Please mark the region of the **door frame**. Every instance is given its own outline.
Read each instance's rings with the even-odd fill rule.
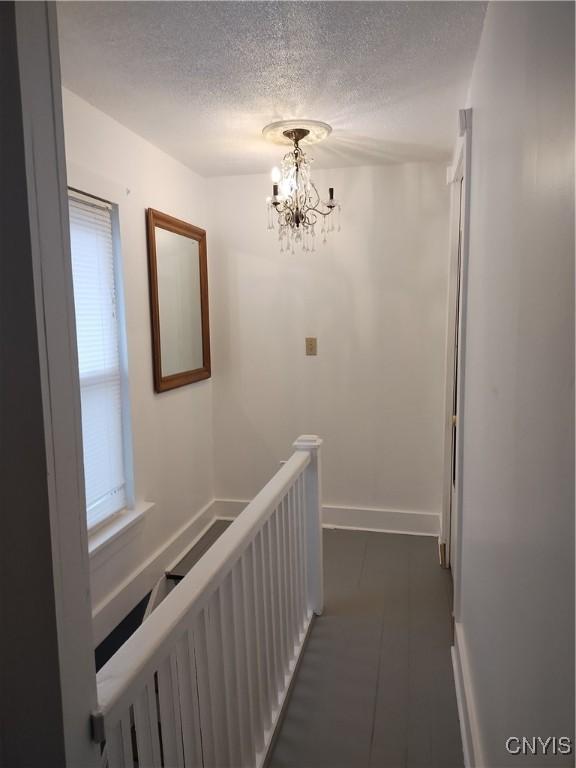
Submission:
[[[90,726],[97,699],[92,626],[81,425],[81,411],[72,280],[61,86],[56,7],[52,2],[2,3],[3,32],[12,56],[2,73],[3,87],[0,96],[10,108],[11,121],[4,148],[16,160],[6,163],[10,191],[5,219],[11,225],[0,229],[1,258],[10,259],[17,265],[8,273],[16,286],[4,287],[1,321],[8,319],[0,347],[3,370],[15,369],[14,375],[2,377],[0,396],[1,413],[20,413],[13,403],[26,402],[28,414],[16,424],[13,417],[4,421],[1,448],[12,454],[25,455],[21,477],[9,462],[0,462],[0,477],[8,502],[0,545],[7,585],[3,592],[2,608],[8,618],[3,627],[2,656],[11,669],[0,695],[7,737],[0,745],[0,764],[81,766],[95,768],[101,765],[100,747],[92,740]],[[30,487],[39,489],[31,503]]]
[[[472,108],[459,110],[459,135],[457,139],[452,164],[447,171],[447,182],[451,189],[449,289],[448,298],[448,315],[446,344],[444,440],[444,465],[442,519],[440,542],[441,549],[444,553],[443,565],[452,569],[454,588],[454,619],[458,620],[460,612],[460,570],[462,527],[463,452],[465,384],[465,355],[469,252]],[[455,450],[456,478],[454,493],[452,489],[452,449],[453,407],[455,384],[455,362],[457,366],[456,406],[457,422]],[[458,318],[458,343],[457,360],[455,361],[455,333]],[[458,253],[460,244],[460,258]]]

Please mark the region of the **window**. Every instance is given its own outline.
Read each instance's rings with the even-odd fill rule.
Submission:
[[[88,529],[92,528],[131,503],[130,484],[127,480],[128,411],[126,397],[125,355],[123,351],[124,336],[119,273],[116,262],[115,231],[112,205],[71,190],[69,197],[72,263],[81,399],[84,465]]]

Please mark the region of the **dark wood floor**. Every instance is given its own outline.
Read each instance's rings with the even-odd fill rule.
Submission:
[[[325,580],[325,613],[314,622],[268,768],[461,768],[463,761],[450,652],[450,616],[451,582],[449,573],[439,568],[436,539],[429,537],[331,530],[324,532]]]

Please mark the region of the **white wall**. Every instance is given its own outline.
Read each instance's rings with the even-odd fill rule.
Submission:
[[[69,185],[119,204],[126,309],[130,388],[132,415],[136,499],[155,502],[155,508],[133,527],[120,546],[110,546],[109,557],[99,555],[92,573],[92,600],[95,607],[101,605],[114,590],[160,548],[204,506],[213,499],[212,384],[209,380],[160,394],[153,392],[145,218],[145,208],[152,207],[202,227],[206,227],[205,181],[187,168],[71,93],[64,90],[64,109],[68,180]]]
[[[489,5],[471,86],[470,103],[473,109],[470,264],[464,424],[462,610],[460,637],[469,661],[467,673],[477,717],[478,764],[492,767],[524,764],[522,758],[507,755],[504,746],[507,736],[556,736],[573,734],[574,650],[574,198],[574,6],[570,3],[493,3]],[[527,762],[540,765],[550,764],[543,757]],[[562,763],[573,765],[573,756]]]
[[[215,462],[217,498],[250,499],[289,454],[291,442],[300,432],[315,432],[324,438],[324,502],[329,505],[440,512],[442,491],[443,389],[448,257],[448,196],[445,167],[438,164],[410,164],[314,172],[315,182],[326,197],[329,184],[343,204],[342,229],[313,254],[280,255],[275,233],[267,232],[264,202],[272,187],[269,177],[260,175],[209,180],[212,204],[208,245],[211,264],[212,328],[215,411]],[[305,357],[305,336],[318,336],[318,357]]]

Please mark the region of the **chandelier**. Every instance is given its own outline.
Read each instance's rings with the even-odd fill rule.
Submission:
[[[312,159],[306,155],[300,146],[300,142],[313,143],[325,139],[332,129],[327,124],[314,121],[286,121],[267,125],[263,131],[265,137],[274,141],[292,142],[294,148],[284,156],[280,168],[272,169],[272,196],[267,199],[267,222],[269,231],[277,228],[281,252],[288,251],[294,253],[295,246],[300,246],[304,252],[315,252],[316,237],[321,236],[323,244],[327,242],[327,235],[336,229],[340,232],[340,204],[334,199],[334,188],[330,187],[327,201],[322,200],[311,178],[310,166]],[[334,210],[338,219],[336,228],[333,215]]]

